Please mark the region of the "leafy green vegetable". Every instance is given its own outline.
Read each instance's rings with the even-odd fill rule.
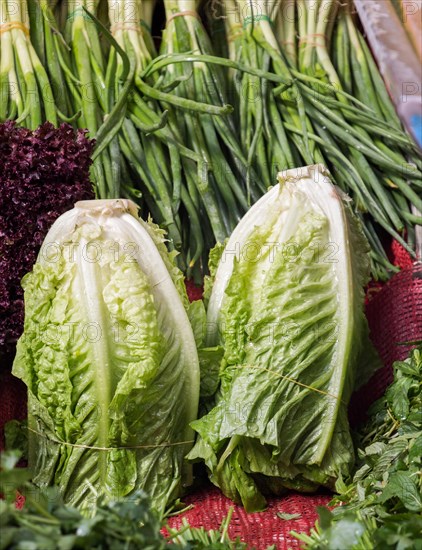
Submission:
[[[358,448],[359,460],[355,474],[348,484],[340,480],[336,487],[338,493],[331,505],[343,504],[331,512],[324,507],[319,510],[320,518],[310,535],[293,533],[306,544],[306,549],[321,550],[338,548],[342,550],[403,549],[414,549],[422,547],[422,473],[422,347],[418,346],[406,361],[394,363],[394,381],[383,397],[371,407],[369,421],[358,434],[359,442]]]
[[[279,518],[284,520],[289,521],[301,518],[301,514],[299,513],[288,513],[278,512],[277,515]]]
[[[18,420],[14,419],[7,422],[4,426],[5,448],[7,451],[12,449],[21,451],[22,458],[27,459],[28,449],[28,437],[27,420]]]
[[[137,219],[136,208],[130,201],[84,201],[57,220],[48,233],[33,271],[24,277],[25,299],[25,329],[19,344],[12,372],[28,385],[29,461],[37,486],[58,485],[66,503],[86,509],[99,497],[114,499],[129,495],[142,487],[151,497],[153,506],[160,511],[191,482],[191,467],[182,459],[192,445],[193,433],[188,423],[196,418],[199,392],[199,370],[195,341],[186,311],[188,304],[181,273],[176,269],[164,246],[162,233],[153,224]]]
[[[191,424],[200,436],[188,457],[193,460],[203,460],[209,469],[211,481],[236,502],[242,502],[248,512],[266,507],[262,492],[279,492],[287,488],[310,492],[322,484],[332,488],[339,474],[347,475],[354,462],[354,453],[347,418],[347,404],[354,388],[365,380],[378,362],[368,338],[368,327],[363,311],[363,285],[368,281],[369,271],[368,248],[357,221],[352,215],[347,198],[333,187],[324,168],[318,165],[280,173],[278,185],[271,190],[246,214],[229,239],[218,265],[207,311],[207,346],[224,346],[224,357],[218,365],[220,385],[211,412]]]
[[[0,501],[0,524],[2,535],[0,542],[0,550],[10,549],[45,550],[76,550],[112,548],[116,550],[164,550],[170,547],[181,550],[246,550],[248,546],[237,539],[234,541],[229,538],[227,532],[233,510],[232,507],[218,530],[206,531],[202,528],[192,528],[184,521],[181,530],[173,529],[166,525],[170,542],[159,532],[163,524],[163,517],[152,509],[150,500],[144,491],[138,490],[128,497],[106,503],[103,497],[98,501],[93,518],[87,518],[76,509],[65,505],[61,497],[53,487],[40,490],[29,482],[30,474],[28,470],[15,467],[20,455],[16,450],[1,454],[0,489],[6,496],[6,501]],[[16,510],[14,502],[17,489],[27,498],[23,510]],[[273,546],[267,550],[274,550]]]

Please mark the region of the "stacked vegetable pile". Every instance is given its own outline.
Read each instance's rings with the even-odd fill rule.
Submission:
[[[364,39],[357,26],[351,2],[341,5],[333,0],[213,1],[213,32],[220,32],[219,56],[215,55],[195,0],[163,0],[165,26],[158,55],[151,32],[155,2],[37,2],[19,1],[15,11],[8,0],[2,0],[0,88],[0,151],[7,158],[3,177],[6,201],[0,216],[8,260],[0,266],[10,270],[12,253],[37,225],[38,238],[18,256],[19,278],[34,262],[41,240],[46,236],[33,268],[21,281],[25,292],[25,330],[18,343],[12,372],[28,387],[29,463],[34,484],[42,488],[57,485],[63,501],[54,512],[71,518],[67,532],[43,506],[40,513],[50,521],[52,537],[68,536],[69,548],[89,542],[77,539],[81,531],[98,543],[97,522],[110,525],[110,540],[141,536],[139,544],[162,544],[155,519],[193,483],[193,462],[203,463],[211,481],[249,512],[266,508],[266,494],[339,488],[354,473],[355,453],[346,413],[350,396],[379,366],[363,311],[365,286],[371,278],[387,279],[396,268],[390,264],[381,240],[393,237],[415,258],[415,224],[421,222],[422,161],[417,147],[402,129]],[[206,272],[204,300],[189,304],[184,284],[185,276],[201,279]],[[133,520],[151,524],[148,533],[133,533],[133,523],[116,528],[134,498]],[[16,276],[6,280],[6,316],[20,300]],[[7,509],[10,540],[20,539],[26,520]],[[415,380],[397,383],[408,401],[401,413],[409,409]],[[24,208],[33,215],[32,224],[13,232]],[[92,199],[88,169],[98,201],[82,200],[57,219],[57,212],[70,208],[75,198]],[[35,191],[48,194],[38,210],[31,208]],[[406,481],[402,468],[390,475],[397,488]],[[408,511],[416,511],[415,493],[412,489],[405,505]],[[389,488],[376,505],[399,495]],[[13,455],[3,468],[15,477]],[[153,516],[143,515],[144,506],[154,508]],[[201,542],[201,535],[192,531],[192,541]],[[96,517],[85,524],[80,514]],[[416,377],[415,368],[402,371]]]
[[[161,37],[160,56],[156,52],[150,29],[155,15],[154,1],[105,3],[83,1],[50,3],[46,0],[29,4],[21,0],[13,10],[7,0],[2,0],[1,57],[0,79],[1,95],[0,120],[11,119],[32,129],[45,119],[55,124],[64,119],[97,139],[92,174],[98,198],[129,197],[137,201],[169,235],[168,246],[181,252],[177,263],[189,275],[200,276],[206,268],[207,254],[214,243],[228,237],[243,214],[275,180],[277,171],[321,162],[329,167],[336,184],[353,197],[355,211],[360,218],[371,247],[372,276],[385,280],[394,270],[382,245],[382,231],[386,231],[415,256],[414,224],[420,223],[421,158],[412,140],[404,133],[371,54],[358,28],[351,1],[341,4],[333,0],[212,1],[210,10],[214,18],[209,27],[217,30],[218,49],[228,57],[215,57],[195,0],[164,0],[166,27]]]

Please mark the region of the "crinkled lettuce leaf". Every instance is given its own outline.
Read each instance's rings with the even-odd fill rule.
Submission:
[[[214,247],[210,250],[208,262],[209,274],[204,277],[204,287],[203,300],[206,307],[208,306],[209,301],[214,283],[219,263],[225,249],[228,239],[226,239],[224,243],[217,242]]]
[[[48,234],[32,272],[22,280],[25,291],[25,329],[18,345],[13,371],[28,387],[30,465],[34,474],[34,482],[40,485],[59,485],[66,502],[86,510],[101,494],[110,499],[126,496],[141,488],[149,494],[156,509],[162,511],[168,502],[181,494],[183,486],[191,483],[191,467],[183,459],[193,442],[193,431],[188,425],[197,415],[199,392],[199,365],[194,337],[186,311],[188,304],[182,278],[165,250],[162,233],[154,226],[139,220],[130,202],[117,200],[84,203],[57,220]]]
[[[332,487],[338,476],[347,474],[354,461],[354,454],[347,417],[347,405],[354,388],[368,377],[378,363],[368,336],[368,328],[363,309],[363,286],[369,279],[368,247],[358,223],[352,214],[348,199],[330,183],[328,174],[321,165],[283,172],[279,177],[280,183],[252,207],[235,229],[221,256],[208,305],[208,345],[223,346],[224,354],[219,366],[219,385],[212,410],[191,424],[200,437],[188,457],[192,460],[203,460],[209,469],[211,481],[221,488],[225,494],[251,511],[265,508],[264,492],[279,492],[286,487],[309,492],[321,485]]]

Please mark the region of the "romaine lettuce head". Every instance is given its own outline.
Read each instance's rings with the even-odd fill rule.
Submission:
[[[141,487],[151,496],[154,507],[160,511],[191,482],[191,467],[184,462],[184,455],[192,447],[193,431],[188,425],[197,415],[199,388],[199,368],[195,341],[186,311],[189,306],[183,283],[183,276],[165,249],[163,233],[154,225],[138,219],[136,206],[128,200],[82,201],[55,222],[45,240],[32,272],[25,276],[22,283],[25,290],[25,318],[24,333],[19,342],[12,372],[28,386],[30,461],[35,483],[41,485],[58,484],[67,503],[87,510],[98,496],[111,499],[129,495]]]
[[[347,406],[353,389],[367,378],[378,362],[368,336],[368,326],[363,312],[364,298],[363,287],[369,279],[368,245],[350,207],[350,200],[331,184],[327,170],[318,165],[282,172],[278,177],[279,183],[251,208],[235,229],[225,248],[216,271],[207,311],[207,346],[224,346],[224,355],[218,369],[209,368],[209,372],[218,372],[219,386],[213,407],[207,415],[191,424],[200,437],[189,455],[189,459],[205,461],[213,483],[221,487],[225,494],[251,511],[265,508],[264,492],[279,492],[287,488],[311,492],[321,485],[332,486],[339,475],[347,475],[355,459],[347,417]]]

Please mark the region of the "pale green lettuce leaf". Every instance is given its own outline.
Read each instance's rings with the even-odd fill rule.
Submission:
[[[209,275],[204,276],[204,285],[203,300],[206,308],[207,307],[211,294],[214,283],[217,270],[222,255],[225,249],[228,239],[223,242],[225,243],[217,242],[216,245],[210,250],[209,255],[208,263]]]
[[[185,308],[188,309],[190,304],[188,298],[184,281],[184,274],[177,266],[176,259],[178,252],[174,250],[169,252],[166,245],[167,240],[166,235],[166,231],[153,222],[150,216],[146,222],[139,218],[139,222],[148,233],[155,245],[166,267],[179,294]]]

